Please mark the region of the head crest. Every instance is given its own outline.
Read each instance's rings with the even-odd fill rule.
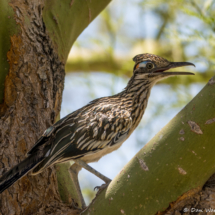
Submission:
[[[156,62],[160,62],[158,63],[164,64],[169,63],[167,60],[159,56],[153,54],[145,53],[144,54],[140,54],[135,56],[133,59],[133,60],[135,63],[139,63],[146,60],[150,60]]]

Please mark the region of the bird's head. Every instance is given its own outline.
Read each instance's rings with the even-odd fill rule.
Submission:
[[[192,63],[188,62],[170,62],[167,60],[163,58],[156,55],[146,53],[144,54],[140,54],[135,56],[133,59],[135,63],[134,70],[135,79],[147,79],[153,81],[151,82],[156,82],[160,80],[171,76],[180,75],[194,75],[193,73],[189,72],[177,72],[179,71],[171,72],[165,72],[168,70],[174,68],[185,66],[196,66]]]

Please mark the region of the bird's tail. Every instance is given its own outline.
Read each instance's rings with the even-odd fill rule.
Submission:
[[[14,183],[26,174],[33,168],[41,162],[44,158],[44,156],[42,156],[37,153],[31,155],[8,171],[9,172],[4,173],[0,179],[0,193],[1,193],[6,189],[8,188]]]

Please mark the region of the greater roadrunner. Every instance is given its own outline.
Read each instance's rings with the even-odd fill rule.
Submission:
[[[4,174],[0,179],[0,193],[9,187],[15,182],[31,170],[33,175],[38,174],[54,164],[69,161],[75,162],[70,169],[70,174],[77,188],[83,208],[86,206],[81,192],[78,180],[78,173],[82,167],[94,174],[104,181],[106,184],[103,188],[112,181],[92,168],[87,163],[98,161],[101,157],[119,148],[126,139],[128,138],[138,125],[143,115],[146,108],[151,89],[156,82],[164,78],[176,75],[193,75],[193,73],[187,72],[165,72],[166,70],[178,67],[194,65],[188,62],[170,62],[163,58],[152,54],[139,54],[133,58],[135,63],[133,71],[133,75],[129,81],[125,89],[121,92],[113,96],[105,97],[94,100],[87,105],[66,116],[47,129],[33,147],[28,153],[28,157],[23,161]]]

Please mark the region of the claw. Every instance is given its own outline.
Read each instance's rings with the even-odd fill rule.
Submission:
[[[99,188],[103,185],[94,187],[94,191],[96,191],[98,189],[99,191]]]
[[[102,186],[97,186],[93,189],[95,190],[93,191],[98,190],[96,194],[97,195],[109,185],[111,181],[105,184],[100,185]]]

